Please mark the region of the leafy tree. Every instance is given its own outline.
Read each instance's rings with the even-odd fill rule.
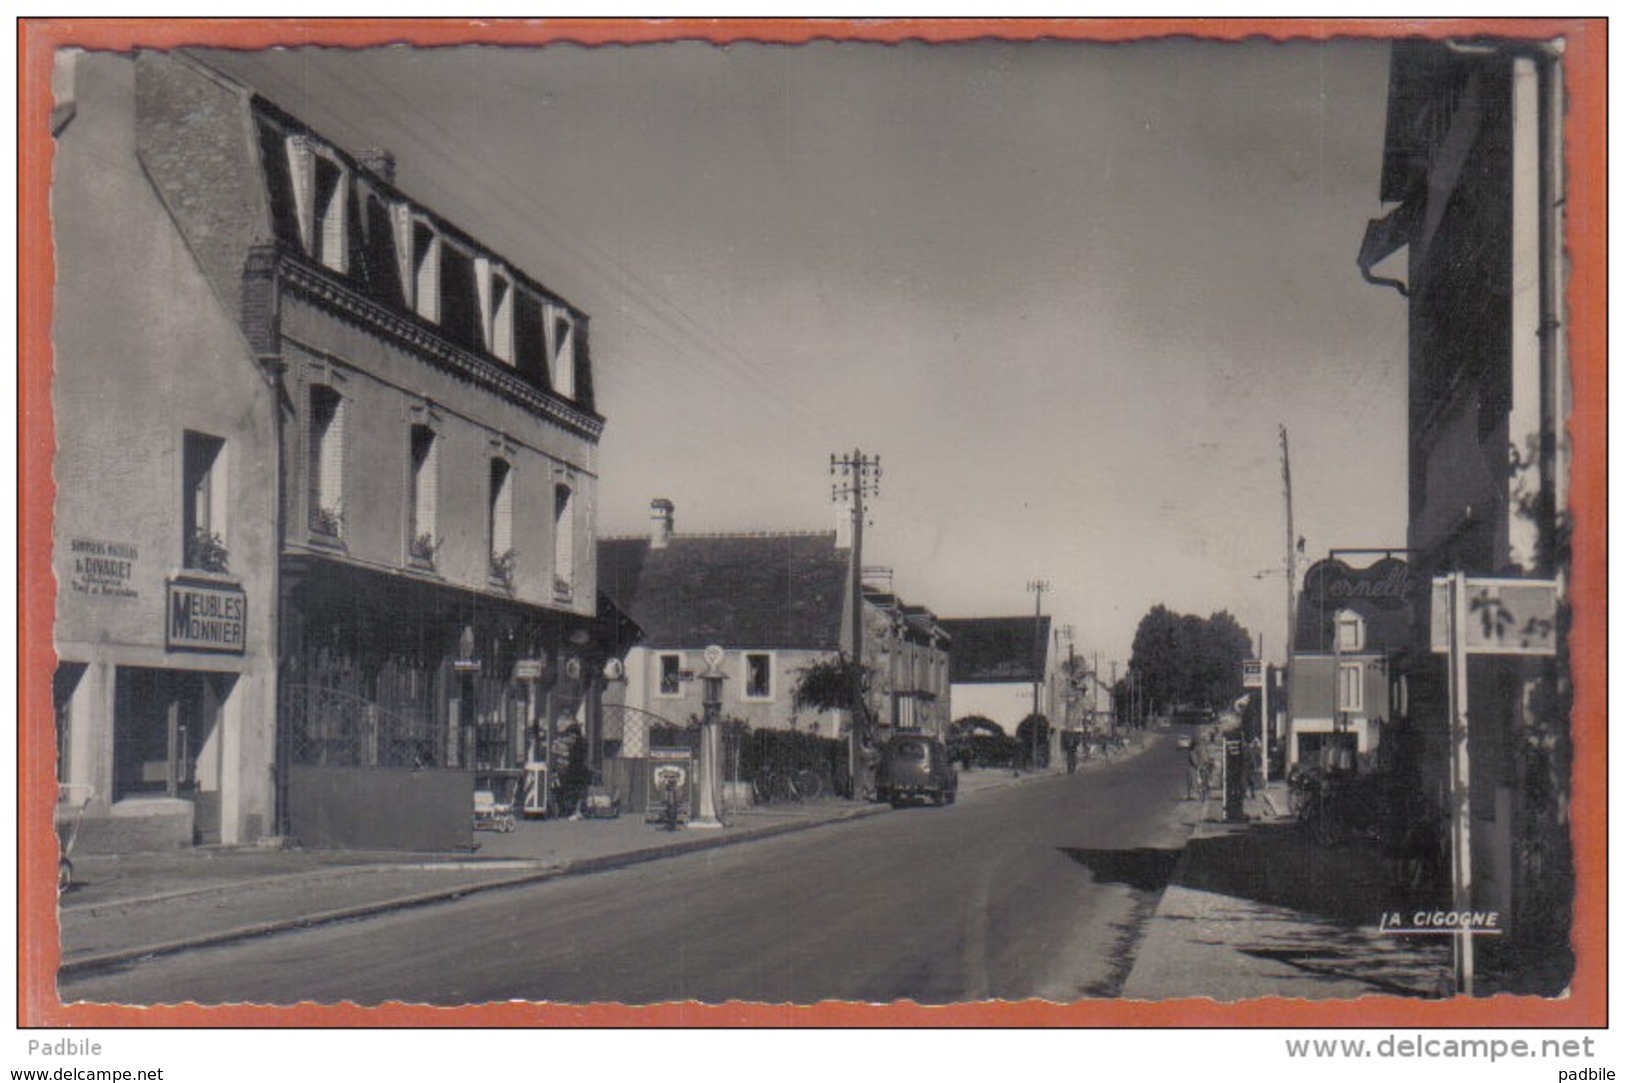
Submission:
[[[1131,668],[1141,676],[1141,689],[1152,712],[1161,712],[1180,702],[1218,707],[1234,700],[1241,694],[1241,662],[1252,655],[1251,636],[1228,612],[1221,611],[1206,618],[1179,614],[1158,603],[1143,617],[1135,633]]]
[[[1020,747],[1018,754],[1021,762],[1035,768],[1043,768],[1048,766],[1049,758],[1049,734],[1050,726],[1046,717],[1041,714],[1030,714],[1018,724],[1016,731],[1016,739]]]
[[[848,658],[843,652],[834,657],[821,660],[800,669],[797,681],[792,693],[794,709],[819,711],[840,710],[849,712],[867,733],[871,723],[865,693],[872,677],[872,668]]]

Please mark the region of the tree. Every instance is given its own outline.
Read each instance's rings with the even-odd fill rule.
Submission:
[[[842,710],[850,713],[856,723],[868,729],[869,713],[864,691],[869,687],[872,669],[849,658],[843,652],[834,657],[821,660],[799,669],[797,682],[792,692],[794,709],[819,711]]]
[[[1207,618],[1179,614],[1158,603],[1143,617],[1136,631],[1131,667],[1141,678],[1141,688],[1152,712],[1164,711],[1176,704],[1185,703],[1217,707],[1232,703],[1241,693],[1241,662],[1252,655],[1250,634],[1228,612],[1220,611]]]
[[[1049,762],[1049,723],[1046,717],[1041,714],[1030,714],[1018,724],[1016,731],[1016,739],[1020,747],[1018,754],[1020,760],[1032,768],[1039,769],[1047,767]]]

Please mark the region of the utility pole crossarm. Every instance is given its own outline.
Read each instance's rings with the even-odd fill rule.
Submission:
[[[852,691],[852,720],[849,744],[849,775],[853,782],[853,796],[860,796],[859,769],[862,761],[861,750],[869,725],[867,702],[861,679],[863,660],[863,595],[862,590],[864,506],[864,496],[878,496],[882,470],[879,456],[868,456],[856,448],[849,457],[831,454],[829,467],[832,480],[831,499],[838,504],[844,496],[851,499],[850,607],[851,611],[849,646],[854,687]]]

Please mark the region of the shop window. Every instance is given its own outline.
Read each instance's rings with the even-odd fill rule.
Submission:
[[[489,540],[490,580],[508,588],[512,589],[516,555],[512,547],[513,496],[512,467],[505,459],[495,458],[490,460],[487,509],[487,535]]]
[[[675,697],[681,694],[682,655],[674,653],[666,653],[658,655],[659,677],[659,695],[667,697]]]
[[[342,536],[344,458],[345,402],[337,392],[326,386],[315,386],[310,389],[308,431],[308,519],[310,529],[317,534],[335,538]]]
[[[769,700],[773,698],[773,677],[772,656],[768,653],[745,653],[744,658],[744,679],[743,698],[753,700]]]
[[[559,484],[554,487],[554,566],[555,594],[561,598],[568,598],[573,592],[575,565],[574,554],[574,493],[568,485]]]
[[[438,502],[438,439],[434,429],[424,425],[412,425],[410,432],[410,476],[408,541],[410,558],[413,562],[433,567],[439,543],[437,520]]]
[[[229,571],[229,554],[225,538],[225,471],[224,441],[220,438],[188,430],[183,437],[182,527],[183,563],[189,569],[223,573]]]

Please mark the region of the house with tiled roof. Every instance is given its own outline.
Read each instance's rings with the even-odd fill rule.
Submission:
[[[608,712],[605,735],[623,756],[637,756],[644,723],[683,725],[703,714],[702,682],[694,678],[705,670],[704,650],[713,645],[723,648],[722,717],[744,721],[755,729],[793,729],[830,737],[843,735],[844,716],[795,708],[793,692],[805,667],[835,657],[850,640],[851,549],[837,532],[680,534],[674,530],[675,509],[669,500],[652,502],[652,530],[646,535],[598,540],[598,587],[642,629],[642,639],[627,653],[619,704],[625,710]],[[873,713],[883,727],[939,728],[938,715],[945,721],[948,701],[947,640],[927,608],[906,605],[888,593],[865,590],[864,660],[874,674],[869,691]],[[614,734],[616,714],[622,715],[622,733]]]
[[[979,715],[997,723],[1008,733],[1013,735],[1019,722],[1033,712],[1035,684],[1038,688],[1039,712],[1049,716],[1050,617],[1003,617],[945,618],[939,622],[951,640],[950,691],[955,718]]]

